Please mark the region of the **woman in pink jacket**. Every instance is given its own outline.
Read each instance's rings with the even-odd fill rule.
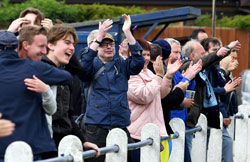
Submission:
[[[172,64],[169,58],[166,75],[164,72],[163,63],[159,55],[153,65],[156,74],[154,74],[147,68],[150,58],[150,51],[151,47],[146,40],[139,39],[137,40],[143,49],[143,54],[146,61],[143,70],[137,75],[130,77],[129,82],[129,86],[127,94],[129,103],[129,106],[131,110],[131,123],[128,129],[131,134],[131,137],[136,140],[140,140],[141,136],[141,131],[144,125],[148,123],[154,123],[159,127],[161,136],[167,136],[164,120],[161,102],[161,98],[163,98],[170,92],[171,86],[171,82],[173,74],[179,69],[181,65],[181,61],[179,60]]]

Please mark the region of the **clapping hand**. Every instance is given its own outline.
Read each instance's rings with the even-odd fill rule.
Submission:
[[[183,76],[190,80],[191,80],[195,77],[197,73],[201,71],[202,67],[202,61],[201,59],[195,64],[192,63],[194,62],[191,62],[188,68],[184,73]]]
[[[123,32],[125,32],[130,31],[131,23],[131,19],[129,15],[123,14],[122,16],[124,19],[125,20],[122,28]]]
[[[99,22],[99,30],[98,33],[99,31],[98,36],[99,39],[96,39],[101,42],[104,37],[108,31],[109,30],[112,28],[113,20],[108,19],[103,22],[104,23]]]
[[[164,75],[164,70],[163,66],[162,57],[161,56],[157,56],[156,60],[153,64],[154,72],[155,70],[156,75],[159,75],[163,77]]]
[[[172,58],[170,57],[168,61],[167,70],[167,75],[168,77],[172,77],[174,73],[176,73],[180,68],[182,64],[181,60],[180,59],[176,60],[173,64],[172,62]]]

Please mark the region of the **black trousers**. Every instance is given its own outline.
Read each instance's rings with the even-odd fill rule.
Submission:
[[[109,130],[95,125],[85,124],[84,129],[85,139],[87,142],[91,142],[96,144],[99,148],[104,147],[106,147],[106,138],[109,132]],[[105,155],[102,155],[98,158],[90,158],[83,160],[86,162],[104,162],[105,160]],[[133,139],[130,136],[130,134],[127,128],[122,129],[125,131],[128,137],[128,143],[134,143]],[[128,162],[132,162],[131,159],[131,151],[128,151]]]

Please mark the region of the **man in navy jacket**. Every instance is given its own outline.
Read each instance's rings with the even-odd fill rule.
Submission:
[[[95,143],[100,147],[104,147],[106,144],[106,138],[109,131],[113,128],[121,128],[125,130],[129,137],[129,134],[126,128],[130,123],[130,110],[128,106],[127,94],[128,86],[128,80],[130,75],[137,75],[143,68],[145,60],[142,54],[142,48],[135,40],[130,30],[131,22],[130,17],[126,15],[123,15],[124,19],[123,31],[128,41],[130,50],[132,56],[124,60],[122,57],[114,58],[115,51],[114,40],[112,36],[106,32],[112,27],[113,21],[108,19],[99,25],[99,30],[96,39],[91,41],[90,47],[86,50],[82,56],[81,62],[84,72],[80,79],[86,82],[85,95],[87,98],[87,105],[85,117],[85,135],[86,141]],[[85,159],[89,162],[104,162],[104,156],[100,156],[98,159]],[[104,68],[102,72],[98,72],[100,68]],[[95,76],[99,73],[98,77]],[[91,32],[89,36],[91,36]]]
[[[7,146],[14,141],[22,141],[26,142],[31,146],[34,156],[34,160],[40,159],[42,153],[53,151],[57,151],[54,143],[50,136],[44,110],[42,107],[42,99],[41,94],[28,90],[26,85],[24,83],[24,78],[30,78],[34,75],[47,84],[51,85],[58,84],[68,84],[72,79],[71,74],[65,71],[60,70],[40,61],[32,61],[29,59],[20,59],[15,49],[17,46],[17,41],[16,37],[13,33],[5,31],[0,31],[0,77],[1,75],[0,84],[0,111],[3,115],[3,119],[11,120],[16,125],[15,130],[12,135],[0,139],[0,160],[3,159]],[[39,39],[41,44],[47,44],[47,34],[44,31],[33,36]]]

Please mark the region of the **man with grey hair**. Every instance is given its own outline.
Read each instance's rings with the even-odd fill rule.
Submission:
[[[179,59],[181,58],[181,45],[179,41],[175,39],[171,38],[166,38],[165,40],[170,44],[171,48],[171,52],[170,54],[172,58],[173,63],[174,62]]]
[[[87,44],[89,47],[91,43],[97,38],[98,34],[98,30],[92,30],[89,34],[87,38]]]
[[[210,84],[204,71],[204,70],[209,68],[210,67],[215,63],[219,62],[222,58],[228,54],[229,54],[232,49],[237,50],[241,47],[239,41],[235,41],[231,42],[228,46],[220,48],[219,50],[208,55],[206,55],[206,53],[204,49],[201,45],[197,40],[189,40],[184,46],[182,50],[182,54],[185,59],[181,68],[180,69],[181,71],[186,70],[189,66],[189,64],[193,61],[194,63],[201,59],[202,61],[202,71],[195,77],[196,85],[194,90],[196,91],[194,99],[194,105],[190,110],[188,114],[186,125],[187,125],[187,129],[195,127],[198,121],[200,114],[204,108],[209,108],[214,106],[218,103],[214,102],[217,100],[212,100],[214,95],[213,96],[213,91],[208,91],[212,88],[208,88]],[[187,142],[189,150],[191,153],[192,145],[192,135],[190,135],[186,138],[188,138]],[[219,117],[217,122],[217,125],[213,127],[220,127],[219,122]],[[185,162],[187,161],[191,161],[191,158],[188,160],[185,159]],[[204,94],[209,94],[207,95]],[[219,110],[218,113],[219,115]]]

